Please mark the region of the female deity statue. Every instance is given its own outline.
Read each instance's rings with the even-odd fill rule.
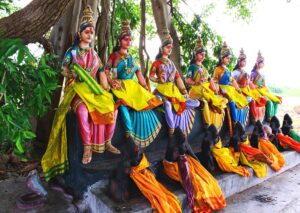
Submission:
[[[166,120],[169,127],[169,136],[173,136],[175,128],[179,127],[185,136],[187,136],[192,128],[194,120],[194,112],[193,108],[199,106],[199,101],[187,98],[188,94],[184,84],[173,62],[169,58],[172,51],[173,45],[173,41],[167,29],[164,29],[163,34],[162,43],[159,49],[159,53],[156,57],[156,60],[154,61],[150,70],[150,80],[158,84],[155,90],[155,94],[163,100]]]
[[[231,58],[231,52],[227,45],[225,41],[222,47],[219,61],[214,71],[213,78],[214,81],[219,84],[221,94],[227,98],[229,102],[230,111],[231,117],[234,123],[239,122],[245,125],[247,121],[249,109],[248,105],[248,101],[244,95],[242,94],[240,89],[238,85],[232,76],[230,71],[228,70],[227,66],[230,62]]]
[[[203,105],[203,115],[204,125],[206,128],[212,124],[213,124],[219,129],[221,128],[224,120],[225,110],[224,110],[227,106],[227,99],[217,94],[218,90],[218,86],[213,80],[209,80],[210,77],[208,72],[202,63],[205,58],[205,49],[203,46],[201,37],[199,36],[194,50],[193,57],[190,63],[185,81],[189,85],[191,85],[191,88],[189,92],[189,98],[200,100]]]
[[[83,12],[82,20],[76,37],[70,49],[68,49],[65,55],[62,66],[62,74],[68,79],[64,93],[64,98],[57,110],[54,119],[47,149],[45,154],[42,159],[42,165],[45,175],[47,181],[56,175],[64,173],[68,166],[67,149],[66,122],[66,115],[70,107],[75,112],[80,132],[80,135],[84,148],[82,163],[86,164],[90,162],[92,158],[92,152],[102,153],[106,150],[115,154],[120,154],[119,150],[111,144],[111,139],[114,131],[117,112],[115,109],[115,105],[112,94],[106,91],[108,88],[106,77],[102,64],[96,52],[91,46],[94,39],[94,31],[92,11],[88,5]],[[97,82],[97,78],[100,78],[101,85]]]
[[[243,69],[246,65],[247,61],[246,60],[246,56],[243,49],[241,49],[240,52],[237,63],[232,74],[233,78],[235,79],[238,85],[242,92],[247,98],[249,101],[251,98],[251,102],[249,103],[250,109],[250,117],[253,124],[258,120],[263,121],[265,112],[265,105],[267,101],[268,100],[264,97],[254,88],[251,86],[250,88],[250,77],[247,72]]]
[[[272,94],[267,87],[265,83],[265,77],[261,74],[261,70],[264,66],[264,57],[262,56],[260,51],[259,50],[256,62],[256,63],[253,68],[251,74],[250,80],[253,84],[253,88],[257,89],[259,93],[263,96],[265,96],[268,100],[266,104],[266,110],[265,117],[268,122],[271,118],[277,114],[279,104],[282,103],[282,98],[279,96]]]
[[[161,128],[161,124],[158,119],[155,113],[152,109],[162,104],[159,98],[150,93],[142,73],[133,57],[128,51],[132,44],[132,37],[129,23],[126,19],[122,24],[121,30],[119,34],[117,44],[109,58],[105,68],[108,81],[112,88],[112,92],[116,97],[120,105],[119,110],[122,117],[126,133],[126,139],[132,139],[139,147],[147,147],[155,138],[158,134]],[[134,76],[138,78],[138,83],[133,80]]]

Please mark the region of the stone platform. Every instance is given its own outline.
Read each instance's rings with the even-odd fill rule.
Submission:
[[[148,213],[152,212],[149,202],[144,198],[142,194],[138,191],[134,194],[132,199],[128,202],[124,203],[118,203],[111,200],[107,194],[105,188],[107,184],[107,181],[103,180],[92,185],[85,194],[85,201],[87,206],[91,212],[96,213],[128,212],[141,213]],[[248,168],[251,174],[251,177],[243,177],[236,174],[230,173],[217,174],[215,176],[219,183],[226,198],[230,196],[245,190],[266,180],[300,164],[300,153],[293,151],[286,151],[282,153],[285,156],[286,164],[279,172],[275,172],[268,166],[268,173],[267,177],[263,178],[257,178],[253,173],[252,169]],[[165,176],[161,176],[157,179],[171,191],[179,198],[182,204],[183,212],[190,212],[187,203],[186,196],[184,192],[179,183],[174,182]]]

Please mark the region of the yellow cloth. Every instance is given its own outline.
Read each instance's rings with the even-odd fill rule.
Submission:
[[[129,79],[125,80],[120,80],[120,88],[118,89],[112,89],[113,94],[126,106],[130,107],[137,111],[144,111],[155,108],[156,107],[162,104],[162,103],[158,98],[132,79]]]
[[[189,92],[189,97],[193,99],[198,99],[203,98],[212,105],[218,108],[220,111],[226,108],[228,100],[225,98],[215,94],[213,90],[210,89],[210,84],[209,82],[201,85],[191,86],[191,88]]]
[[[175,84],[171,82],[166,82],[168,83],[158,83],[156,88],[158,91],[160,93],[168,99],[172,104],[177,114],[180,114],[185,110],[186,106],[186,101],[185,97],[181,94],[179,90]]]
[[[247,87],[241,88],[241,90],[245,95],[250,97],[254,99],[256,102],[260,102],[261,100],[261,95],[258,91],[257,89],[250,89],[250,88],[248,85]]]
[[[229,85],[219,85],[221,90],[222,89],[225,92],[230,99],[230,100],[234,101],[234,102],[237,106],[237,107],[241,109],[242,108],[246,107],[248,105],[248,101],[245,96],[237,91],[233,86]]]
[[[270,100],[276,103],[282,103],[282,98],[279,96],[277,96],[271,93],[267,87],[260,87],[262,88],[257,88],[258,92],[262,95],[266,97]]]
[[[268,156],[268,158],[272,161],[271,165],[270,165],[273,170],[277,172],[278,171],[285,165],[285,159],[284,157],[278,150],[275,146],[274,144],[273,144],[269,141],[262,138],[259,139],[258,147],[264,154]]]
[[[94,94],[85,82],[75,82],[73,86],[75,91],[77,94],[85,104],[90,114],[94,124],[110,124],[114,122],[114,111],[115,105],[112,94],[104,90],[103,90],[101,95]],[[97,110],[98,114],[102,114],[101,118],[99,115],[97,120],[92,114],[96,114]],[[108,116],[104,116],[102,115],[106,115]]]
[[[234,152],[228,148],[222,147],[222,143],[220,139],[219,141],[217,144],[216,143],[212,149],[212,153],[218,164],[221,170],[227,172],[233,172],[240,175],[245,177],[249,177],[250,175],[249,171],[245,168],[241,166],[237,165],[239,164],[239,157],[240,153],[238,152]]]
[[[71,103],[76,94],[72,86],[65,91],[64,98],[59,106],[55,114],[49,139],[47,149],[45,153],[42,158],[41,163],[43,171],[45,176],[45,180],[48,181],[55,176],[58,175],[64,174],[68,168],[67,147],[66,121],[66,115],[70,108]]]
[[[220,210],[226,206],[226,201],[223,196],[222,191],[218,183],[214,177],[196,160],[192,156],[186,155],[191,178],[191,181],[193,186],[194,198],[198,207],[202,210],[206,210],[206,211],[210,209],[215,210]],[[182,178],[181,178],[177,162],[172,163],[172,162],[163,161],[164,170],[169,177],[173,179],[182,183]]]
[[[142,193],[148,200],[151,204],[151,206],[155,212],[162,213],[177,213],[182,212],[181,209],[180,202],[176,196],[169,191],[161,184],[157,181],[153,173],[148,169],[149,163],[144,153],[142,159],[138,166],[132,167],[132,172],[131,170],[130,176]]]
[[[220,130],[223,124],[224,119],[225,115],[225,110],[222,110],[221,113],[213,111],[212,107],[210,107],[206,100],[202,100],[204,105],[202,109],[203,119],[205,124],[208,126],[212,124],[214,124],[218,130]]]
[[[254,172],[258,178],[261,178],[266,177],[267,173],[267,167],[266,163],[256,160],[254,160],[254,156],[250,161],[249,156],[249,155],[244,152],[243,153],[243,148],[247,148],[249,147],[249,143],[248,139],[240,145],[241,149],[240,157],[240,161],[242,165],[248,166],[253,169]]]

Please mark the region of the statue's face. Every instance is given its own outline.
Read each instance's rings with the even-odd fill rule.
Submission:
[[[163,55],[168,55],[169,56],[172,52],[173,44],[169,44],[163,47]]]
[[[132,40],[131,36],[125,36],[121,41],[121,48],[125,49],[129,49],[130,48],[132,44]]]
[[[227,66],[230,62],[232,57],[233,56],[229,55],[225,57],[222,59],[222,61],[223,65]]]
[[[243,59],[243,60],[239,62],[239,64],[240,68],[241,68],[245,67],[247,62],[246,63],[246,59]]]
[[[261,69],[264,67],[264,63],[262,62],[261,61],[258,65],[258,68]]]
[[[196,56],[196,61],[201,62],[205,59],[205,52],[200,52],[202,53],[198,53]]]
[[[81,41],[87,43],[91,43],[93,41],[94,35],[94,31],[93,27],[88,27],[86,28],[82,31],[80,35],[81,39]]]

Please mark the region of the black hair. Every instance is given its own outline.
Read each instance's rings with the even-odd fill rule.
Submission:
[[[155,58],[156,60],[162,58],[162,54],[163,55],[160,47],[158,53]]]
[[[233,70],[239,70],[240,68],[240,62],[246,60],[244,59],[240,59],[242,60],[237,60],[237,62]]]
[[[89,23],[85,22],[87,23],[83,23],[80,27],[80,29],[78,33],[76,33],[72,46],[73,47],[78,46],[80,42],[80,34],[88,27],[93,27],[94,30],[94,26]]]
[[[255,72],[257,68],[257,64],[255,62],[254,68],[253,66],[252,72]]]
[[[115,52],[120,50],[121,48],[121,44],[120,46],[119,40],[118,40],[115,46],[116,47],[114,47],[112,52]]]
[[[196,55],[197,54],[193,53],[192,58],[190,61],[190,65],[197,63],[196,62]]]

